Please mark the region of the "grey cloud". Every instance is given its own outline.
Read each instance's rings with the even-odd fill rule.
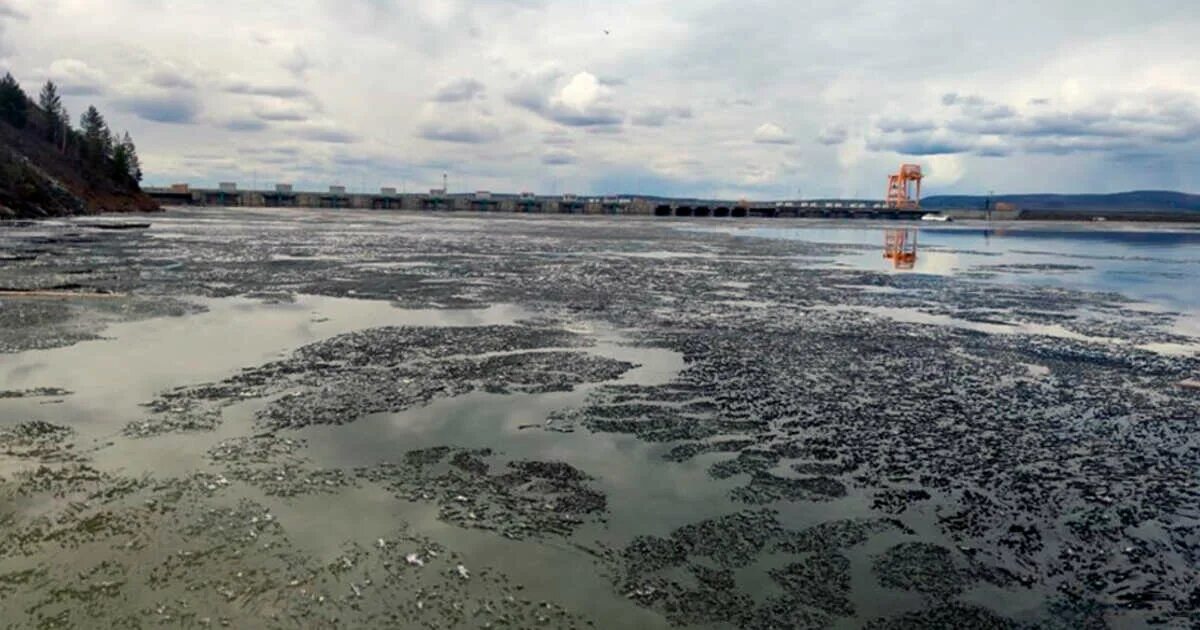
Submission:
[[[255,158],[255,162],[259,164],[271,165],[294,164],[296,160],[293,158],[285,156],[270,155],[266,155]]]
[[[1113,154],[1110,159],[1119,163],[1134,163],[1164,165],[1170,162],[1172,158],[1164,155],[1160,152],[1156,152],[1140,150],[1132,150],[1130,151],[1118,151]]]
[[[1130,151],[1137,148],[1136,143],[1126,139],[1110,137],[1048,137],[1034,139],[1026,142],[1023,147],[1026,152],[1040,154],[1066,155],[1076,153]]]
[[[536,114],[552,122],[571,127],[597,127],[621,125],[625,119],[625,114],[614,107],[599,103],[595,103],[581,110],[575,109],[553,101],[555,82],[564,75],[556,69],[522,78],[515,87],[505,95],[506,100],[511,104]]]
[[[568,152],[562,151],[553,151],[545,154],[541,160],[543,164],[555,166],[558,165],[567,165],[576,163],[578,160],[576,156]]]
[[[509,102],[541,116],[546,119],[566,126],[577,127],[587,127],[620,125],[624,120],[624,113],[614,108],[606,106],[593,106],[583,110],[577,110],[557,104],[551,104],[547,100],[539,99],[528,93],[515,93],[508,96]]]
[[[839,145],[845,142],[848,137],[848,132],[844,127],[838,126],[833,126],[822,129],[817,138],[818,143],[829,146],[835,145]]]
[[[277,122],[301,122],[310,119],[309,115],[296,110],[286,109],[273,110],[255,109],[255,116],[263,120]]]
[[[439,171],[447,171],[451,169],[456,165],[454,161],[446,159],[435,158],[433,159],[426,160],[416,165],[421,168]]]
[[[147,78],[147,82],[156,87],[167,89],[193,89],[197,86],[191,79],[185,76],[176,69],[164,68],[151,73]]]
[[[507,94],[505,99],[511,104],[535,112],[539,112],[545,107],[544,96],[527,88],[517,88]]]
[[[181,155],[181,157],[187,160],[195,162],[220,161],[229,159],[228,154],[216,153],[189,153]]]
[[[1048,111],[1042,106],[1034,114],[1024,115],[1008,105],[994,103],[978,97],[965,97],[947,94],[942,101],[958,106],[958,115],[933,133],[917,129],[918,125],[879,124],[882,135],[869,143],[870,149],[893,151],[914,155],[972,152],[985,157],[1005,156],[1016,150],[1037,154],[1066,155],[1076,153],[1131,152],[1165,144],[1200,142],[1200,105],[1190,94],[1167,93],[1143,96],[1132,104],[1126,99],[1122,107],[1098,105],[1074,111]]]
[[[624,133],[624,128],[619,125],[600,125],[598,126],[588,126],[584,128],[585,133],[592,135],[605,135],[612,136],[619,135]]]
[[[998,120],[1011,118],[1017,115],[1016,110],[1007,105],[993,102],[977,95],[963,96],[950,92],[942,97],[942,103],[947,106],[958,106],[964,114],[976,119],[985,120]]]
[[[581,127],[608,126],[620,125],[624,120],[624,114],[614,108],[601,106],[589,108],[583,111],[576,111],[572,109],[560,106],[556,106],[538,112],[548,119],[567,126]]]
[[[267,96],[284,99],[304,98],[310,96],[310,92],[305,88],[298,86],[276,85],[255,85],[242,81],[237,81],[225,85],[225,91],[232,94],[259,96]]]
[[[308,127],[299,129],[295,132],[298,137],[311,141],[318,142],[336,144],[348,144],[358,142],[358,137],[350,132],[334,128],[324,127]]]
[[[1008,147],[993,146],[992,146],[975,149],[974,154],[982,157],[1008,157],[1012,152]]]
[[[225,122],[223,126],[230,131],[241,132],[255,132],[262,131],[268,128],[268,125],[264,122],[255,118],[234,118]]]
[[[977,117],[984,120],[997,120],[1015,117],[1017,114],[1016,110],[1006,105],[990,105],[984,107],[977,113]]]
[[[241,157],[237,161],[244,166],[247,163],[254,163],[270,165],[297,165],[303,154],[298,147],[290,146],[264,146],[254,145],[237,148],[237,152]]]
[[[482,83],[472,78],[460,78],[441,85],[433,96],[432,100],[444,103],[469,101],[483,95],[486,89]]]
[[[50,63],[48,77],[58,85],[60,94],[78,96],[90,96],[104,94],[107,83],[107,78],[104,73],[82,61],[74,59],[60,59]]]
[[[56,79],[52,79],[59,87],[59,93],[64,95],[73,96],[93,96],[105,94],[105,89],[101,84],[92,84],[66,83]]]
[[[146,120],[169,124],[190,124],[194,122],[201,110],[201,105],[198,99],[190,93],[172,92],[135,95],[120,98],[116,101],[119,106]]]
[[[942,100],[943,105],[950,106],[957,105],[974,106],[986,105],[987,101],[981,97],[976,95],[969,95],[965,96],[952,92],[943,95]]]
[[[293,146],[277,146],[273,145],[269,146],[256,146],[240,147],[236,150],[239,154],[250,155],[269,155],[298,156],[301,152],[300,148]]]
[[[1054,136],[1071,137],[1089,136],[1098,137],[1116,137],[1124,134],[1119,121],[1109,114],[1100,112],[1081,112],[1061,113],[1041,115],[1026,119],[1017,124],[1012,133],[1017,136],[1028,137]]]
[[[410,173],[412,169],[409,163],[400,160],[390,154],[375,154],[365,153],[357,150],[351,153],[337,152],[329,159],[332,163],[342,167],[358,170],[383,171],[391,175],[402,173]]]
[[[555,130],[545,133],[543,139],[544,144],[552,146],[569,146],[574,144],[574,141],[563,131],[556,129]]]
[[[27,21],[29,18],[28,14],[27,14],[13,6],[6,1],[0,0],[0,18],[9,18],[23,21]]]
[[[872,139],[868,144],[868,148],[874,151],[890,151],[904,155],[926,156],[965,153],[973,147],[970,142],[960,139],[949,137],[940,137],[928,134],[890,136]]]
[[[547,98],[525,92],[512,92],[508,97],[509,102],[539,115],[548,120],[570,127],[590,127],[614,125],[621,125],[625,120],[625,115],[612,107],[596,106],[581,110],[577,110],[548,102]]]
[[[931,121],[923,120],[917,120],[902,118],[885,118],[878,121],[876,127],[881,131],[885,133],[899,132],[902,133],[914,133],[918,132],[931,131],[937,128],[937,125]]]
[[[500,138],[500,131],[496,126],[489,123],[468,124],[464,123],[450,123],[431,121],[422,125],[418,130],[418,135],[423,138],[436,141],[469,144],[482,144],[492,142]]]
[[[1003,136],[1015,134],[1020,122],[1009,119],[993,120],[983,120],[968,118],[959,118],[945,123],[944,128],[952,132],[975,135],[999,135]]]
[[[651,107],[632,117],[631,122],[635,125],[651,127],[660,127],[664,126],[672,119],[690,119],[694,116],[690,107]]]
[[[311,60],[303,48],[298,46],[293,48],[292,53],[280,63],[281,67],[286,70],[298,79],[302,78],[313,65]]]

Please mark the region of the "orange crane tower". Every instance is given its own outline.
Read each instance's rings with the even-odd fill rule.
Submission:
[[[898,172],[888,176],[887,207],[894,209],[919,209],[920,203],[921,181],[923,177],[920,165],[912,164],[902,164]],[[915,195],[912,189],[915,182]]]

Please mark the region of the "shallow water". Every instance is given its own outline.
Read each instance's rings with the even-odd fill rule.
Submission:
[[[284,524],[295,550],[322,563],[337,563],[349,541],[368,548],[406,522],[411,531],[456,552],[466,567],[500,570],[534,600],[550,600],[604,627],[670,627],[663,610],[640,604],[614,584],[620,551],[640,536],[667,537],[680,528],[748,508],[730,497],[747,483],[745,474],[715,479],[710,470],[733,453],[712,451],[677,461],[663,459],[677,443],[711,437],[660,439],[563,423],[561,414],[607,401],[608,388],[671,386],[706,356],[644,341],[640,335],[692,334],[742,325],[740,312],[815,319],[844,338],[845,317],[864,317],[862,329],[890,336],[892,324],[930,343],[948,330],[999,338],[1027,338],[1181,357],[1200,356],[1198,340],[1148,341],[1077,330],[1064,324],[1021,320],[1015,311],[1040,307],[1036,294],[1019,305],[988,306],[995,321],[930,311],[934,298],[919,306],[830,302],[819,282],[804,288],[809,305],[796,307],[786,285],[762,294],[761,266],[775,263],[773,251],[709,241],[676,243],[665,237],[642,238],[639,227],[576,251],[564,233],[630,229],[618,220],[504,220],[505,240],[491,241],[486,217],[443,221],[409,215],[304,212],[288,217],[265,213],[190,213],[159,218],[140,241],[138,281],[185,298],[204,312],[104,324],[98,338],[56,348],[0,354],[0,391],[60,387],[67,395],[0,398],[0,414],[9,422],[38,420],[74,429],[76,446],[101,472],[132,479],[231,474],[209,455],[228,441],[263,435],[305,443],[294,454],[311,471],[345,471],[398,461],[411,451],[443,446],[496,451],[492,467],[522,460],[564,462],[591,477],[588,485],[608,498],[603,517],[585,520],[570,536],[516,540],[446,521],[437,504],[408,499],[375,483],[356,483],[327,492],[276,497],[251,484],[232,483],[220,500],[251,499]],[[579,382],[563,391],[500,393],[481,386],[405,408],[303,426],[267,428],[259,413],[297,391],[260,393],[244,389],[217,409],[220,420],[210,431],[168,432],[131,440],[126,427],[148,416],[147,403],[176,388],[206,386],[287,359],[299,348],[357,331],[399,326],[441,329],[517,324],[579,333],[590,345],[475,352],[472,348],[422,364],[437,370],[439,362],[566,351],[634,364],[615,379]],[[919,248],[913,269],[899,269],[881,255],[885,225],[850,222],[835,225],[774,222],[731,227],[696,221],[686,230],[816,245],[783,258],[789,269],[929,275],[992,286],[1051,287],[1121,294],[1139,309],[1175,312],[1172,331],[1187,338],[1200,335],[1200,232],[1167,229],[918,227]],[[880,531],[857,546],[836,550],[849,558],[849,598],[856,614],[831,618],[829,625],[852,628],[874,619],[922,610],[930,601],[917,592],[881,587],[872,563],[900,543],[916,540],[952,550],[964,545],[941,525],[943,511],[956,507],[949,496],[902,513],[908,532]],[[529,303],[488,298],[527,277],[548,290],[618,282],[602,276],[614,265],[614,275],[638,274],[645,285],[669,270],[673,281],[649,288],[634,318],[589,295],[562,305],[525,296]],[[878,518],[876,486],[848,483],[844,497],[770,502],[784,528],[798,530],[841,519]],[[233,297],[201,296],[159,281],[209,264],[274,265],[340,297],[295,292],[296,281],[267,296],[236,274],[202,276],[206,291],[229,289]],[[980,582],[964,587],[958,598],[1023,622],[1045,618],[1046,592]],[[733,397],[716,421],[777,392],[757,389],[752,376],[729,373],[687,402],[711,404],[722,393]],[[796,558],[767,554],[733,570],[740,589],[758,606],[781,592],[768,573]],[[752,437],[761,443],[811,437],[802,415],[800,427],[775,426],[751,436],[726,427],[713,432],[720,439]],[[94,557],[63,560],[52,552],[0,561],[0,571],[30,565],[82,570]],[[905,285],[858,283],[860,276],[835,276],[848,296],[906,297]],[[753,347],[744,350],[775,371],[807,366],[806,358]],[[0,521],[62,506],[0,496]],[[1043,382],[1058,375],[1032,359],[1000,380]],[[154,608],[160,596],[148,589],[103,610]],[[1114,305],[1099,297],[1078,298],[1101,319],[1114,317]],[[339,395],[328,383],[297,380],[294,389]],[[408,248],[368,240],[381,233],[404,234]],[[785,457],[764,470],[775,477],[794,477]],[[955,339],[944,342],[968,364],[980,362]],[[0,477],[29,467],[0,455]],[[759,314],[744,328],[748,334],[776,323]],[[547,260],[583,266],[564,279]],[[481,303],[473,308],[437,308],[445,300]],[[969,299],[950,293],[964,311],[978,307]],[[463,291],[422,293],[442,284]],[[713,562],[692,557],[689,571]],[[365,610],[386,609],[388,602],[372,601]],[[213,243],[246,244],[249,253]],[[887,405],[863,398],[860,409]],[[427,308],[403,308],[408,301],[421,301]],[[279,242],[270,252],[250,247]]]
[[[224,440],[250,432],[257,401],[234,405],[224,413],[224,423],[212,433],[165,435],[153,440],[126,440],[119,433],[128,421],[145,413],[140,405],[164,390],[216,380],[246,367],[272,361],[303,345],[352,331],[382,326],[454,327],[510,324],[530,315],[528,310],[506,305],[467,310],[414,310],[397,308],[385,302],[303,295],[282,304],[239,298],[200,300],[207,312],[183,318],[158,318],[106,327],[103,339],[51,350],[0,356],[0,380],[8,389],[29,389],[50,381],[73,393],[56,401],[39,398],[0,400],[6,418],[57,423],[75,429],[99,470],[132,477],[172,477],[214,468],[204,455]],[[522,426],[543,424],[549,412],[583,404],[590,386],[570,392],[539,395],[470,394],[400,413],[375,413],[350,424],[279,432],[284,438],[308,440],[311,447],[302,452],[318,467],[353,468],[393,461],[407,451],[449,444],[469,448],[502,448],[507,459],[537,458],[569,461],[604,480],[603,490],[627,497],[608,518],[615,531],[628,531],[646,521],[645,505],[668,506],[680,522],[656,519],[664,527],[712,515],[706,500],[720,495],[722,487],[687,487],[681,474],[659,474],[645,445],[616,435],[604,440],[582,433],[566,434],[524,430]],[[254,499],[291,526],[288,531],[300,548],[319,557],[337,558],[343,540],[373,540],[388,535],[398,521],[466,556],[473,565],[497,568],[542,597],[568,605],[572,610],[629,627],[655,627],[662,621],[613,594],[600,576],[584,572],[565,582],[560,578],[591,558],[569,548],[506,540],[438,522],[436,509],[414,503],[397,503],[388,493],[352,489],[335,495],[277,500],[252,491],[235,494]],[[651,385],[668,381],[682,366],[677,352],[628,347],[616,332],[600,323],[586,327],[600,342],[588,352],[638,363],[619,381]]]
[[[1132,298],[1192,312],[1200,311],[1200,282],[1190,281],[1200,276],[1200,229],[1163,226],[1094,226],[1016,225],[1005,227],[987,225],[939,226],[934,227],[847,221],[837,225],[731,228],[718,228],[734,235],[856,246],[865,249],[843,253],[833,264],[878,271],[923,273],[945,275],[982,271],[993,274],[996,282],[1056,286],[1093,291],[1113,291]],[[918,235],[918,256],[912,270],[897,270],[894,264],[881,256],[886,229],[915,229]],[[1040,270],[1037,266],[1064,266]]]

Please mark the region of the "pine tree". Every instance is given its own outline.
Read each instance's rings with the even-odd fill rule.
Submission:
[[[126,173],[135,181],[141,183],[143,175],[140,165],[140,161],[138,157],[134,143],[129,133],[126,130],[120,144],[126,154],[127,164]]]
[[[119,142],[115,143],[110,164],[112,177],[119,181],[129,181],[140,182],[142,178],[139,161],[136,152],[136,148],[129,133],[125,132]]]
[[[114,148],[112,159],[110,163],[111,175],[116,181],[123,181],[128,176],[130,168],[129,157],[125,143],[117,143]]]
[[[11,73],[7,73],[0,81],[0,118],[17,127],[24,127],[27,121],[28,103],[28,98]]]
[[[68,146],[72,144],[75,136],[75,133],[70,124],[70,116],[68,111],[64,105],[61,111],[61,122],[59,127],[60,133],[58,144],[61,152],[66,154]]]
[[[54,83],[48,80],[43,87],[39,95],[39,106],[45,114],[47,126],[47,139],[52,142],[58,142],[64,135],[64,127],[67,123],[66,113]]]
[[[89,106],[88,110],[81,116],[80,125],[83,138],[83,148],[87,161],[94,167],[100,166],[105,160],[113,155],[113,143],[111,133],[103,117],[94,106]]]

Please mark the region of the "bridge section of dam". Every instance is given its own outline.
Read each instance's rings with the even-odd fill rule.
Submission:
[[[286,208],[332,208],[378,210],[494,212],[551,214],[636,215],[664,217],[703,217],[726,218],[767,217],[918,219],[929,212],[924,210],[889,208],[878,202],[843,200],[741,201],[672,198],[558,195],[471,193],[447,193],[435,190],[428,193],[402,193],[386,188],[377,193],[348,192],[342,187],[332,187],[327,191],[295,191],[284,184],[273,190],[241,190],[228,183],[216,188],[193,188],[182,185],[160,188],[148,187],[144,191],[163,205]]]

